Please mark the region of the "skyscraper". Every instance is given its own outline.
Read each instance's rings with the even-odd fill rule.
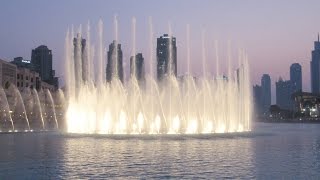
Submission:
[[[285,81],[280,77],[278,81],[277,83],[276,81],[276,103],[279,107],[283,109],[292,110],[294,107],[294,103],[292,99],[291,98],[292,93],[294,93],[294,84],[289,80],[290,81]]]
[[[254,86],[253,87],[253,93],[254,105],[255,111],[257,115],[261,115],[262,111],[262,90],[261,86],[257,85],[256,85]]]
[[[172,36],[170,37],[169,38],[168,34],[165,34],[159,38],[157,38],[157,50],[156,48],[157,54],[157,78],[160,82],[165,76],[172,75],[177,76],[177,53],[176,38]]]
[[[120,80],[123,84],[123,59],[122,61],[123,56],[121,48],[121,44],[119,44],[115,40],[109,45],[109,49],[107,54],[108,58],[107,66],[106,71],[106,76],[107,82],[111,82],[112,80],[112,79],[116,78]]]
[[[271,104],[271,79],[269,75],[264,73],[261,79],[261,101],[262,111],[266,112],[269,111],[269,108]]]
[[[82,81],[86,81],[88,77],[88,63],[86,55],[86,40],[81,37],[81,34],[77,34],[77,38],[76,36],[73,40],[74,48],[74,62],[75,76],[76,88]]]
[[[320,93],[320,58],[320,48],[319,33],[318,36],[318,41],[315,41],[314,44],[314,49],[312,52],[312,59],[310,64],[311,74],[311,89],[312,93]]]
[[[52,51],[48,49],[48,47],[44,45],[42,45],[36,48],[37,49],[32,50],[31,62],[35,67],[35,71],[39,73],[42,80],[45,81],[49,81],[53,78],[52,73],[53,75],[52,64]]]
[[[58,79],[59,78],[55,77],[55,72],[52,68],[52,52],[47,46],[43,45],[40,46],[32,50],[31,61],[34,67],[34,70],[40,74],[41,80],[53,85],[57,88],[58,88]]]
[[[145,80],[145,74],[144,63],[144,59],[142,53],[139,53],[135,55],[135,60],[133,55],[132,57],[131,55],[130,60],[130,74],[131,76],[135,76],[138,81],[141,82]]]
[[[302,69],[300,64],[298,63],[293,63],[290,67],[290,80],[293,84],[294,88],[294,92],[301,91],[302,91]]]

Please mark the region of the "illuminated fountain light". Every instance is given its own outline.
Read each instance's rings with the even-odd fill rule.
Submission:
[[[67,92],[66,99],[67,103],[66,118],[67,132],[71,133],[100,134],[191,134],[226,133],[250,131],[252,106],[249,76],[249,68],[247,58],[243,52],[239,56],[239,68],[232,71],[230,53],[228,57],[228,77],[221,75],[218,66],[215,77],[210,77],[206,69],[207,65],[205,43],[205,33],[203,33],[202,51],[203,55],[202,60],[204,73],[202,78],[195,79],[190,74],[190,46],[188,50],[188,74],[187,78],[178,79],[171,71],[162,82],[157,82],[152,70],[154,62],[150,61],[151,74],[147,75],[143,87],[137,80],[134,73],[127,82],[122,82],[118,76],[114,76],[111,82],[106,83],[103,79],[105,72],[103,44],[103,24],[100,19],[98,28],[99,32],[97,56],[93,54],[90,38],[85,42],[91,46],[85,46],[82,54],[80,41],[74,41],[74,32],[67,31],[66,42],[66,82]],[[131,55],[135,55],[136,47],[135,33],[136,19],[133,18],[132,34],[133,38]],[[117,47],[119,38],[118,29],[118,20],[115,16],[115,47]],[[77,71],[74,66],[82,63],[89,66],[86,71]],[[149,19],[150,39],[153,37],[152,23]],[[150,47],[150,59],[155,61],[153,48]],[[188,44],[190,44],[190,26],[187,26]],[[117,57],[118,51],[113,51],[111,57]],[[169,24],[169,40],[173,32]],[[169,50],[170,60],[172,63],[172,52]],[[78,33],[77,37],[82,39],[82,34]],[[218,54],[215,63],[219,65]],[[76,81],[76,76],[83,77]],[[92,66],[97,61],[98,66]],[[114,66],[116,73],[118,65]],[[217,55],[217,41],[215,45]],[[137,69],[134,65],[133,72]],[[91,33],[87,32],[87,38]],[[152,46],[152,40],[148,43]],[[171,42],[168,47],[172,47]]]

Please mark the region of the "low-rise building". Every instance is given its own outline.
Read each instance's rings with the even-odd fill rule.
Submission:
[[[308,117],[319,118],[320,116],[320,94],[315,93],[301,92],[297,92],[293,94],[291,98],[294,100],[295,104],[295,111],[298,117]]]
[[[0,59],[0,78],[1,86],[5,88],[7,88],[11,85],[9,84],[13,84],[15,85],[17,81],[16,76],[17,72],[17,68],[16,65],[10,63],[4,60]]]

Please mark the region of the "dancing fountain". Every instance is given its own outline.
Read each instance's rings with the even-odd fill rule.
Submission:
[[[64,95],[60,89],[55,92],[51,92],[47,89],[40,89],[39,92],[33,88],[26,88],[19,92],[18,88],[14,84],[10,84],[5,88],[0,87],[0,105],[1,109],[0,114],[0,132],[25,132],[40,131],[57,130],[59,125],[58,118],[61,124],[64,118],[62,117],[63,115],[64,104],[65,102],[63,97]],[[59,115],[56,115],[56,109],[59,109]],[[54,99],[59,102],[55,105]]]
[[[66,119],[67,132],[72,133],[99,134],[188,134],[211,133],[224,133],[250,131],[252,107],[248,62],[245,53],[241,52],[239,56],[239,68],[233,72],[231,68],[231,57],[230,48],[228,48],[228,69],[227,78],[219,73],[219,67],[218,44],[216,40],[215,44],[216,64],[216,77],[210,77],[206,71],[207,61],[205,44],[206,32],[202,31],[202,55],[203,75],[202,79],[191,77],[190,72],[190,26],[187,24],[187,59],[188,75],[177,79],[172,70],[172,40],[169,41],[169,71],[164,79],[160,82],[155,79],[153,71],[154,67],[154,35],[152,21],[150,17],[149,22],[149,42],[150,52],[149,63],[150,71],[142,85],[137,79],[135,65],[128,81],[123,83],[118,76],[118,49],[114,48],[113,56],[116,60],[113,64],[113,79],[108,83],[104,75],[105,64],[103,40],[103,23],[101,19],[98,24],[98,44],[96,56],[94,47],[90,41],[90,26],[88,22],[86,37],[86,46],[83,46],[81,27],[76,39],[73,28],[67,32],[65,43],[66,81],[67,86],[66,97],[67,104]],[[133,60],[135,63],[136,31],[136,18],[132,19],[132,50]],[[114,22],[114,38],[115,47],[118,45],[118,20],[115,15]],[[169,38],[172,38],[172,30],[169,23]]]

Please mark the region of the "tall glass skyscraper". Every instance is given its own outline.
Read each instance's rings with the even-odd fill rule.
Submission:
[[[312,52],[312,59],[310,64],[311,74],[311,87],[312,93],[320,93],[320,58],[320,48],[319,33],[318,36],[318,41],[315,41],[314,44],[314,50]]]
[[[176,38],[174,37],[169,37],[169,34],[165,34],[159,38],[157,38],[157,77],[158,81],[162,80],[165,76],[172,75],[177,76],[177,53]]]
[[[32,50],[31,58],[31,62],[33,66],[35,71],[38,72],[41,78],[41,80],[53,85],[54,85],[57,89],[59,85],[57,76],[56,78],[55,76],[55,72],[52,67],[52,52],[47,46],[43,45],[40,46]]]
[[[269,75],[267,74],[263,74],[262,78],[261,79],[261,101],[262,109],[265,113],[266,112],[268,111],[271,104],[271,79]]]
[[[293,63],[290,67],[290,80],[293,84],[294,88],[294,92],[301,91],[302,91],[302,69],[300,64],[298,63]]]
[[[145,80],[145,74],[144,63],[144,59],[142,53],[139,53],[134,56],[136,57],[132,56],[130,58],[130,72],[131,76],[134,76],[137,80],[137,81],[141,82]]]
[[[108,54],[108,59],[106,71],[106,76],[107,82],[112,82],[110,81],[114,78],[118,78],[123,84],[124,77],[123,70],[123,54],[121,48],[121,44],[120,44],[114,40],[109,46],[109,50],[107,56]]]

